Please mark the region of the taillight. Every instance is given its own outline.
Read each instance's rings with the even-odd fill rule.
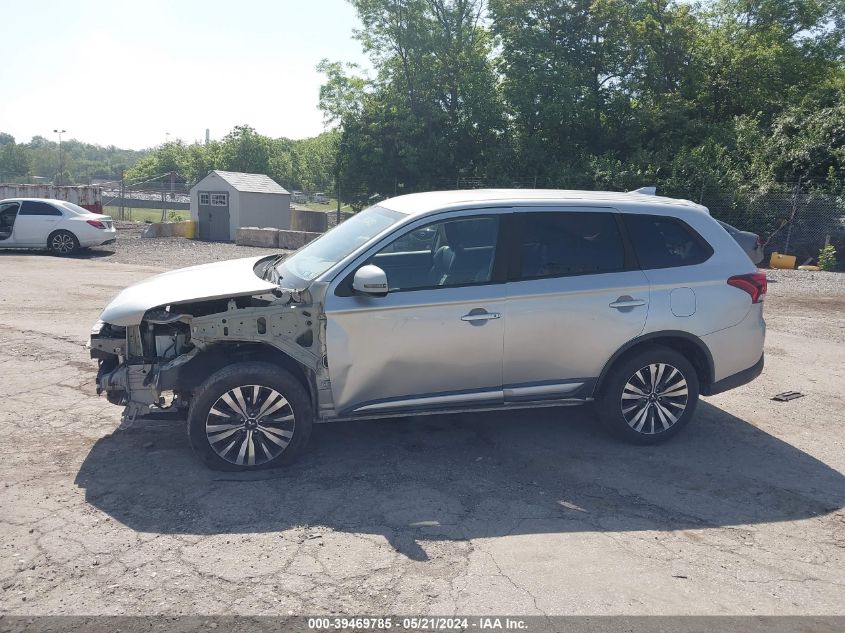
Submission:
[[[762,301],[767,291],[767,279],[765,273],[755,273],[733,276],[728,279],[727,283],[748,293],[751,297],[753,303],[757,303]]]
[[[97,220],[87,220],[86,223],[96,228],[101,229],[107,229],[106,225],[102,222]]]

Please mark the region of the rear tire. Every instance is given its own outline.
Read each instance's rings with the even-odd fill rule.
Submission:
[[[631,443],[645,445],[657,444],[669,439],[679,432],[691,419],[698,403],[699,389],[698,377],[692,364],[679,352],[666,347],[655,345],[620,360],[611,370],[603,384],[596,402],[596,409],[600,419],[609,430],[619,437]]]
[[[71,255],[77,252],[81,248],[77,238],[72,232],[65,230],[59,230],[50,234],[47,243],[48,248],[54,255],[65,256]]]
[[[309,398],[302,384],[290,373],[273,364],[261,362],[242,362],[224,368],[214,373],[198,388],[191,402],[188,414],[188,432],[190,444],[197,455],[212,469],[230,471],[257,470],[278,467],[292,462],[304,451],[311,433],[313,416]]]

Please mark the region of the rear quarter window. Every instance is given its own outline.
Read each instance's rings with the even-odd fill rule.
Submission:
[[[641,268],[646,269],[667,268],[699,264],[709,259],[713,253],[713,249],[698,233],[682,220],[665,216],[624,214],[623,218]]]

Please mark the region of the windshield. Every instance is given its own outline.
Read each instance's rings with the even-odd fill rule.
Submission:
[[[285,285],[311,281],[360,247],[404,217],[401,213],[377,206],[373,206],[357,214],[338,225],[322,236],[304,247],[280,263],[277,270],[281,278],[285,280]]]

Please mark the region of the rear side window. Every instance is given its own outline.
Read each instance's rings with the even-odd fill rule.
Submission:
[[[704,262],[713,254],[713,250],[705,240],[687,224],[675,218],[661,216],[624,214],[623,218],[641,268],[646,269],[668,268],[698,264]]]
[[[623,243],[615,217],[611,213],[557,212],[521,213],[516,215],[521,222],[521,273],[517,278],[524,279],[621,271],[625,268],[625,255]]]
[[[19,216],[62,216],[62,212],[58,209],[47,203],[35,201],[23,201],[21,207],[19,214]]]

